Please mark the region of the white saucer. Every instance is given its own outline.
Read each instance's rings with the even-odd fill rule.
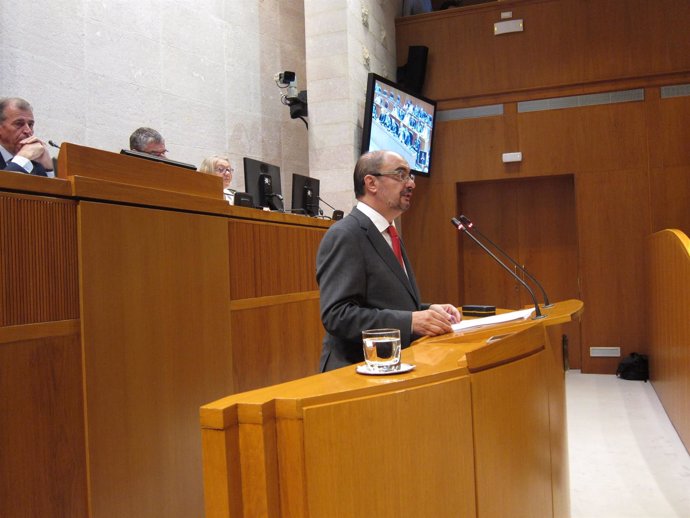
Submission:
[[[356,366],[356,372],[360,374],[371,375],[390,375],[403,373],[408,372],[415,368],[414,364],[401,363],[398,369],[389,371],[376,371],[370,370],[366,364]]]

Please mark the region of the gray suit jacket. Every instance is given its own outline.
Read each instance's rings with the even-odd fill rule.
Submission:
[[[377,328],[400,328],[403,349],[418,337],[411,333],[412,312],[428,308],[427,304],[422,304],[414,275],[403,246],[402,251],[408,275],[403,271],[390,246],[367,216],[355,208],[346,218],[334,224],[327,232],[321,242],[317,256],[317,279],[320,289],[321,318],[326,331],[320,363],[321,372],[364,361],[361,336],[362,330]]]

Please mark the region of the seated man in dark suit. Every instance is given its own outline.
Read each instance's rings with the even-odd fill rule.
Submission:
[[[34,134],[34,119],[31,105],[26,101],[20,98],[0,98],[0,170],[6,170],[40,176],[47,176],[47,171],[52,171],[53,163],[46,144],[39,140]]]
[[[420,336],[432,336],[451,332],[451,324],[462,320],[459,311],[450,304],[422,304],[412,268],[396,230],[393,221],[410,207],[412,194],[415,187],[414,178],[406,161],[396,153],[388,151],[373,151],[363,154],[356,164],[353,179],[358,204],[347,217],[331,226],[321,241],[317,256],[317,280],[320,290],[321,318],[326,331],[320,363],[321,372],[364,361],[361,334],[364,329],[385,328],[399,328],[403,349]]]

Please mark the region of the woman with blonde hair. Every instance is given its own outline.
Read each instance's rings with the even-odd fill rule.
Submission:
[[[225,199],[231,204],[234,204],[234,196],[236,191],[230,188],[232,177],[234,171],[230,164],[228,157],[219,155],[214,155],[204,159],[199,167],[199,171],[204,173],[211,174],[222,177],[223,181],[223,191]]]

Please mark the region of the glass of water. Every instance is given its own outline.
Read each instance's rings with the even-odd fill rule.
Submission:
[[[400,330],[389,328],[387,329],[378,329],[364,330],[362,333],[364,357],[367,366],[371,371],[378,372],[386,372],[398,370],[400,366],[401,349]]]

